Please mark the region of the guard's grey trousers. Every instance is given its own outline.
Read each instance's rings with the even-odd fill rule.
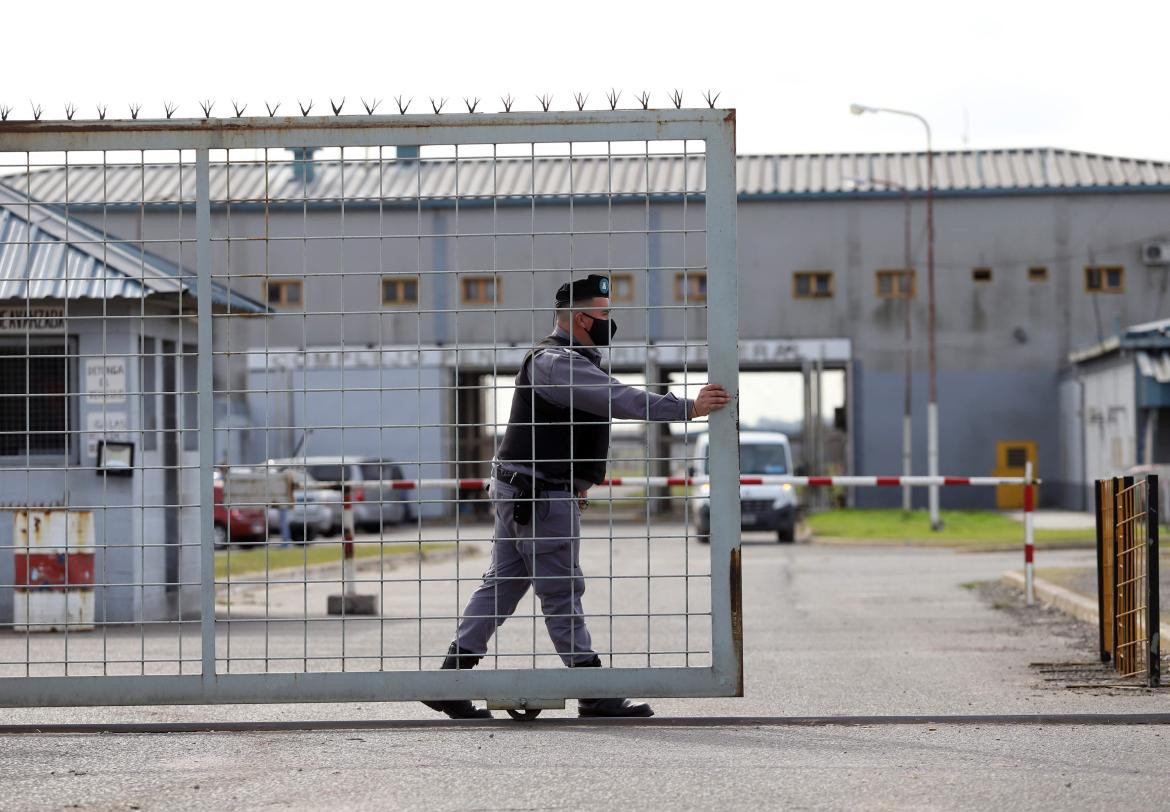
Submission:
[[[516,525],[512,507],[519,489],[493,478],[491,488],[495,518],[491,565],[466,607],[457,632],[457,645],[466,653],[484,654],[493,633],[514,611],[531,584],[540,600],[549,636],[567,666],[594,660],[595,655],[584,619],[581,598],[586,585],[579,565],[580,513],[575,495],[568,490],[546,492],[535,502],[528,525]]]

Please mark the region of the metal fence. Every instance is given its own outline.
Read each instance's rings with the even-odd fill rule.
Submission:
[[[1135,481],[1134,476],[1096,481],[1099,624],[1102,661],[1112,661],[1118,674],[1127,678],[1142,678],[1150,688],[1160,685],[1160,612],[1158,520],[1158,476],[1150,475]]]
[[[742,690],[736,389],[738,366],[733,112],[686,110],[77,122],[5,122],[0,129],[0,492],[8,518],[0,517],[0,705],[57,705],[486,698],[519,704],[566,697],[734,695]],[[483,490],[425,486],[430,480],[488,477],[506,424],[514,377],[529,347],[553,329],[553,291],[592,272],[608,275],[618,335],[601,362],[608,373],[654,392],[691,396],[710,378],[732,391],[732,406],[701,423],[631,418],[616,426],[609,470],[658,485],[593,487],[581,526],[581,587],[594,645],[606,669],[565,669],[543,633],[544,613],[530,591],[476,670],[436,671],[490,555],[493,507]],[[704,487],[661,484],[698,466]]]

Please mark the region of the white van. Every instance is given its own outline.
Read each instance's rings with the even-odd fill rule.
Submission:
[[[797,513],[796,492],[790,484],[773,485],[741,485],[741,526],[743,530],[764,530],[775,531],[779,542],[794,542]],[[791,449],[788,438],[782,433],[743,430],[740,434],[741,475],[787,475],[793,472]],[[700,490],[703,495],[695,503],[696,532],[702,542],[709,542],[710,519],[709,486],[703,485]],[[708,436],[705,434],[698,438],[696,453],[699,463],[698,472],[705,475],[709,472]]]

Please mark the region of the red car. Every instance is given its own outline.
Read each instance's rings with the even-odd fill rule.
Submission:
[[[227,508],[223,504],[223,485],[217,481],[214,486],[214,539],[216,548],[226,547],[229,542],[239,543],[243,546],[254,546],[266,541],[268,533],[265,508],[252,506]]]

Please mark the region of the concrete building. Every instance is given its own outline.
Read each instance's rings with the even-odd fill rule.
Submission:
[[[232,462],[287,454],[304,425],[322,425],[307,439],[308,453],[378,454],[406,461],[474,460],[454,467],[463,475],[482,471],[489,446],[484,398],[449,389],[512,373],[526,346],[549,330],[551,294],[568,273],[613,268],[619,337],[654,349],[614,349],[614,368],[659,381],[682,370],[683,358],[673,345],[705,335],[702,157],[433,158],[425,151],[396,158],[363,151],[340,162],[334,152],[214,164],[211,172],[217,273],[221,285],[274,308],[271,319],[220,319],[216,338],[241,355],[218,365],[221,399],[240,425],[269,427],[232,447]],[[1170,237],[1170,164],[1050,149],[946,151],[934,157],[941,470],[954,475],[1017,471],[1030,458],[1044,480],[1041,504],[1082,506],[1085,475],[1058,417],[1071,352],[1165,313],[1168,265],[1154,247]],[[900,469],[905,307],[913,320],[914,472],[924,473],[926,377],[925,157],[922,153],[740,156],[738,164],[740,331],[745,369],[810,373],[819,368],[843,371],[847,390],[841,470],[866,474],[895,474]],[[110,165],[64,169],[56,167],[6,179],[9,185],[130,240],[161,240],[155,251],[182,265],[180,237],[192,236],[194,175],[189,166]],[[1009,505],[1014,495],[952,489],[943,491],[943,506]],[[896,505],[897,492],[857,492],[859,505]],[[905,274],[905,206],[912,208],[910,274]],[[367,390],[336,402],[342,385]],[[810,439],[803,457],[817,462]]]

